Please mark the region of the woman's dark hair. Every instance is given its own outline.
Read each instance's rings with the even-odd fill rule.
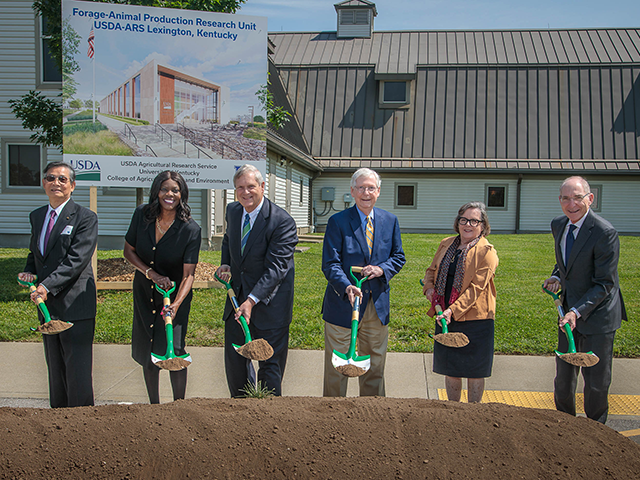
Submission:
[[[481,212],[482,227],[481,236],[486,236],[490,234],[491,228],[489,222],[485,204],[481,202],[473,201],[475,202],[469,202],[465,204],[459,209],[458,214],[454,222],[454,228],[455,232],[459,234],[459,220],[468,209],[477,209]]]
[[[158,199],[160,190],[163,182],[170,179],[176,182],[179,186],[181,197],[176,209],[176,218],[184,222],[188,222],[191,218],[190,209],[188,203],[188,187],[182,175],[177,172],[168,170],[160,173],[155,177],[150,190],[149,201],[144,210],[145,221],[152,224],[160,215],[161,211],[161,207]]]

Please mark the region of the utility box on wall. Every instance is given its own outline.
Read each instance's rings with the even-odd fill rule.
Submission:
[[[335,199],[335,188],[333,187],[323,187],[321,190],[321,200],[324,201],[334,201]]]

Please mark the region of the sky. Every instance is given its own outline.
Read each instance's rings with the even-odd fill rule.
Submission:
[[[517,0],[374,0],[378,14],[374,21],[374,30],[379,31],[387,30],[498,29],[537,29],[605,27],[640,27],[640,0],[618,0],[614,2],[599,0],[541,0],[524,2]],[[338,0],[248,0],[238,13],[242,14],[268,17],[268,28],[269,32],[284,31],[336,31],[337,16],[334,7]]]

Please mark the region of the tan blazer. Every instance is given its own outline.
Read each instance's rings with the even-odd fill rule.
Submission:
[[[462,290],[458,299],[450,307],[453,319],[459,322],[483,319],[495,319],[496,297],[496,290],[494,282],[495,271],[499,261],[495,249],[483,236],[474,247],[469,250],[465,262],[465,272],[462,285]],[[424,281],[426,288],[435,288],[435,283],[440,265],[447,250],[457,237],[453,236],[442,240],[431,264],[426,271]],[[435,308],[433,304],[428,313],[432,318],[435,314]]]

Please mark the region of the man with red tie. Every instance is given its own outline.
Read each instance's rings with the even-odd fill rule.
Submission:
[[[75,188],[75,172],[72,166],[63,162],[52,162],[44,168],[43,187],[49,199],[49,204],[30,213],[30,220],[32,232],[29,253],[24,271],[18,275],[22,281],[37,282],[37,289],[30,295],[33,302],[39,297],[44,301],[52,318],[72,322],[74,326],[55,335],[42,335],[48,369],[50,404],[52,408],[94,405],[92,378],[92,346],[95,327],[96,305],[96,286],[90,259],[97,246],[98,225],[97,214],[77,204],[70,197]],[[45,320],[39,312],[40,323]]]

